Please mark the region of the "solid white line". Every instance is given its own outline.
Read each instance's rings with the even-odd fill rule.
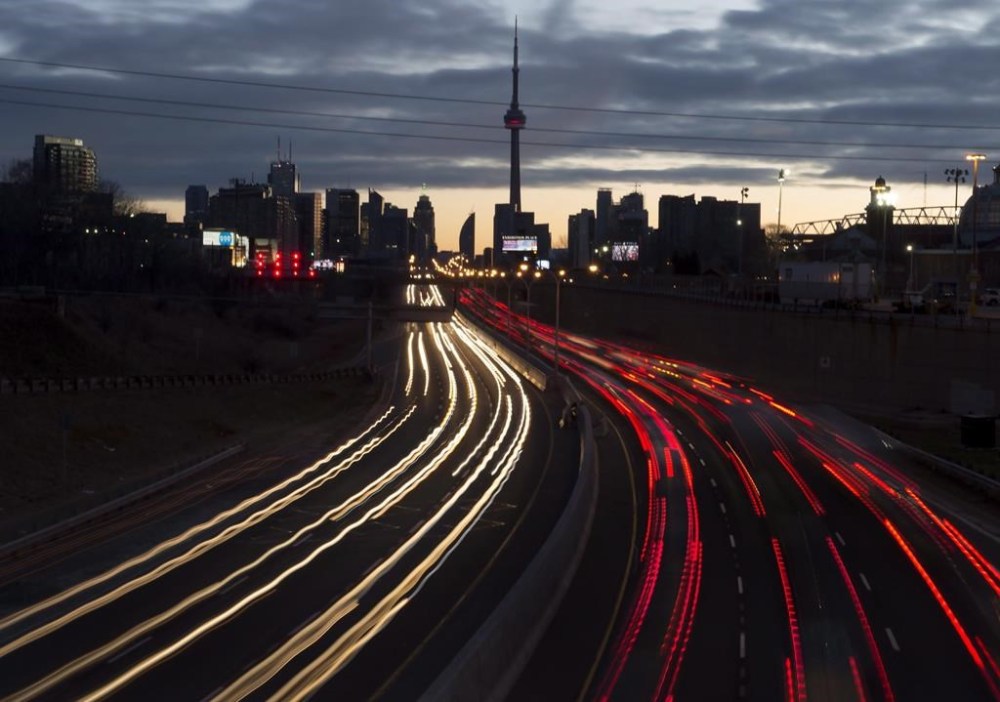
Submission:
[[[288,633],[288,637],[292,637],[300,631],[316,618],[321,612],[323,610],[317,610],[308,616]]]
[[[729,537],[730,543],[732,548],[734,549],[736,548],[736,544],[735,539],[733,534],[730,534]]]
[[[742,595],[743,593],[743,583],[742,576],[737,576],[737,582],[738,594]]]
[[[111,658],[107,660],[108,665],[114,663],[151,640],[153,636],[147,636],[129,647],[121,651]]]
[[[894,650],[898,652],[901,650],[896,639],[891,629],[887,627],[885,630],[891,645]]]
[[[862,582],[866,589],[871,593],[872,589],[866,577],[863,573],[859,573],[859,576]]]
[[[835,535],[838,540],[841,544],[842,546],[846,546],[846,542],[845,541],[839,532],[835,532]]]
[[[746,649],[745,632],[740,632],[740,658],[745,660],[746,656]]]
[[[249,575],[244,575],[230,583],[216,594],[220,595],[225,594],[249,578]]]
[[[720,502],[719,505],[721,511],[724,515],[726,512],[726,508],[724,504]]]

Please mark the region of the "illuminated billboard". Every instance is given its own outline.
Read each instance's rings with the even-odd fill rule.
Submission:
[[[611,250],[611,260],[617,262],[631,262],[638,261],[639,257],[639,246],[637,242],[613,242]]]
[[[211,246],[227,248],[231,248],[237,243],[237,239],[243,238],[228,230],[210,229],[203,230],[203,246]]]
[[[502,239],[502,250],[505,252],[537,252],[537,237],[518,237],[504,236]]]

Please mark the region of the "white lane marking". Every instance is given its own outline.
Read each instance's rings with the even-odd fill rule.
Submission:
[[[147,636],[129,647],[121,651],[111,658],[107,660],[107,664],[111,664],[119,660],[151,640],[153,636]]]
[[[839,532],[835,532],[835,535],[838,540],[841,544],[842,546],[846,546],[846,542],[845,541]]]
[[[249,575],[244,575],[230,583],[216,594],[220,595],[225,594],[249,578]]]
[[[742,595],[743,593],[743,581],[742,576],[737,576],[737,582],[738,594]]]
[[[693,443],[689,442],[688,443],[689,447],[693,450],[691,451],[695,451],[696,449]]]
[[[320,614],[322,610],[317,610],[308,616],[301,622],[289,632],[288,636],[291,637],[295,635],[311,622]]]
[[[734,549],[736,548],[736,544],[735,539],[733,534],[730,534],[729,537],[730,543],[732,548]]]
[[[699,457],[700,464],[703,466],[705,466],[707,465],[704,459]],[[714,484],[714,481],[713,482]]]
[[[710,482],[713,488],[717,487],[717,484],[714,478],[710,478]]]
[[[865,588],[871,593],[872,589],[866,577],[863,573],[859,573],[860,580],[861,580]]]
[[[891,629],[887,627],[885,630],[888,638],[892,647],[896,652],[900,652],[900,648],[896,639]]]
[[[745,660],[746,656],[746,649],[745,632],[740,632],[740,658]]]
[[[726,512],[726,508],[724,504],[720,502],[719,505],[721,511],[724,515]]]

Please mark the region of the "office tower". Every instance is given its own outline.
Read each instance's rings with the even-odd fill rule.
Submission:
[[[463,224],[459,236],[459,250],[465,257],[467,261],[472,262],[475,257],[475,214],[473,211],[467,218]]]
[[[304,258],[315,259],[320,257],[322,242],[322,208],[323,196],[319,193],[297,193],[293,199],[298,227],[298,239],[296,249]]]
[[[596,218],[594,210],[582,209],[580,213],[570,215],[568,221],[568,235],[567,239],[569,252],[569,264],[571,268],[586,268],[594,258],[593,248],[596,226]]]
[[[203,224],[208,214],[209,200],[209,193],[208,188],[204,185],[189,185],[185,191],[185,208],[184,223],[189,226],[197,226]]]
[[[46,135],[36,135],[33,154],[33,179],[36,184],[44,186],[55,192],[63,193],[76,192],[91,192],[97,189],[97,160],[93,151],[84,146],[82,139],[61,137]]]
[[[359,193],[353,189],[326,189],[326,229],[322,249],[324,257],[346,254],[357,255],[360,251],[360,202]]]
[[[279,139],[278,156],[277,160],[271,163],[267,181],[276,197],[284,197],[292,200],[300,190],[300,176],[295,165],[291,160],[291,150],[286,158],[282,158],[280,152],[280,141]]]
[[[423,193],[419,198],[413,214],[413,222],[417,229],[419,235],[423,240],[420,247],[424,252],[431,252],[436,250],[435,217],[433,206],[428,196]]]

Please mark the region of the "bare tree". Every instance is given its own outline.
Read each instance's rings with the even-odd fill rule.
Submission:
[[[6,166],[4,170],[4,180],[5,182],[23,185],[31,183],[33,175],[33,163],[31,159],[11,159]]]
[[[97,191],[112,195],[113,205],[113,214],[116,216],[131,216],[145,211],[145,206],[142,200],[127,193],[118,181],[102,179],[98,184]]]

